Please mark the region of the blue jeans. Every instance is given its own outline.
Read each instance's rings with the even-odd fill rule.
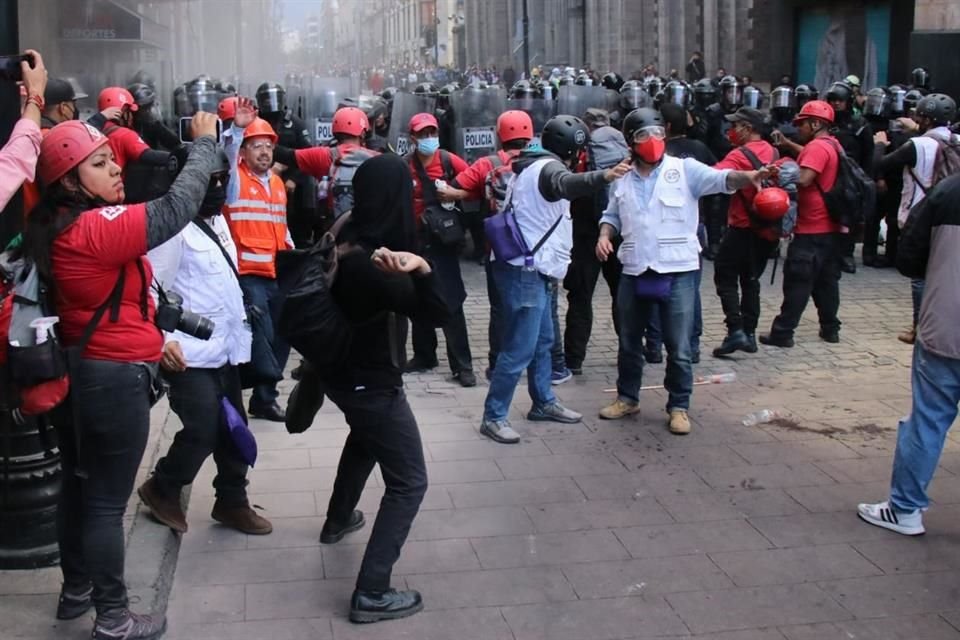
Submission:
[[[529,393],[535,407],[557,402],[551,387],[551,349],[554,340],[551,307],[550,281],[538,272],[496,261],[491,268],[501,302],[502,338],[501,349],[491,376],[490,385],[484,408],[484,421],[503,420],[507,418],[515,390],[523,370],[527,371]]]
[[[563,335],[561,330],[559,321],[558,304],[560,287],[560,283],[555,281],[550,284],[551,292],[551,316],[553,328],[554,340],[551,349],[551,361],[552,371],[562,372],[566,367],[566,361],[564,351],[563,343],[559,336]]]
[[[925,279],[911,279],[911,290],[913,313],[913,326],[916,327],[918,323],[920,310],[922,303],[922,299],[925,287]]]
[[[279,318],[284,298],[281,294],[276,280],[260,276],[244,275],[240,277],[240,283],[246,302],[268,312],[269,321],[264,323],[266,327],[267,340],[273,347],[273,352],[281,372],[285,368],[290,350],[289,344],[275,331]],[[279,396],[276,383],[258,385],[253,388],[250,404],[250,408],[265,408],[271,406]]]
[[[943,449],[947,432],[957,416],[960,399],[960,359],[945,358],[926,351],[919,340],[915,343],[911,376],[912,382],[912,407],[910,415],[899,423],[898,438],[893,467],[890,502],[899,511],[910,511],[928,507],[929,501],[926,491],[933,476]]]
[[[621,280],[618,293],[621,332],[619,341],[617,390],[619,398],[633,404],[638,403],[644,363],[642,337],[653,308],[660,307],[664,343],[667,353],[666,375],[663,383],[669,395],[667,409],[677,408],[688,409],[693,386],[693,372],[691,358],[691,335],[694,323],[698,270],[675,274],[670,296],[667,300],[657,303],[637,296],[634,289],[637,276],[624,275]]]

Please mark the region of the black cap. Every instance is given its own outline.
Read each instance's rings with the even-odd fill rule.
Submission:
[[[735,113],[724,116],[728,122],[736,122],[740,121],[745,122],[751,126],[755,130],[760,130],[764,122],[764,114],[760,111],[756,109],[748,107],[740,107]]]
[[[77,94],[74,87],[69,81],[59,78],[50,78],[47,83],[44,95],[44,102],[48,105],[52,106],[64,102],[68,102],[87,97],[85,94]]]

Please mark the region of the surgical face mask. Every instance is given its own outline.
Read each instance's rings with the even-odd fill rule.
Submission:
[[[439,148],[440,144],[439,137],[432,137],[428,138],[425,138],[418,140],[417,145],[418,152],[424,155],[433,155]]]
[[[650,137],[641,142],[635,142],[633,146],[633,151],[643,162],[653,165],[659,163],[663,157],[666,145],[664,138]]]

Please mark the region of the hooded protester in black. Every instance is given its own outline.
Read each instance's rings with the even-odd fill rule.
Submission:
[[[416,245],[412,192],[412,179],[407,163],[396,155],[383,155],[369,159],[358,168],[353,178],[354,204],[349,222],[340,235],[341,241],[363,246],[364,248],[375,249],[384,246],[394,251],[412,251]]]

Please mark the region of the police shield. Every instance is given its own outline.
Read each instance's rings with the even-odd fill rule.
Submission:
[[[436,102],[435,98],[403,92],[396,94],[394,99],[388,136],[388,143],[397,155],[406,155],[413,150],[409,133],[409,123],[411,118],[418,113],[424,113],[435,114]]]
[[[350,80],[346,78],[314,76],[305,82],[304,90],[305,114],[317,144],[322,144],[333,139],[332,126],[333,116],[339,105],[350,93]]]
[[[506,100],[503,91],[496,87],[484,89],[469,87],[465,90],[455,92],[451,98],[451,106],[455,125],[453,139],[453,150],[461,157],[471,164],[478,159],[494,152],[497,146],[496,133],[496,120],[506,109]]]
[[[525,112],[530,116],[533,123],[535,136],[532,142],[539,145],[540,135],[547,121],[551,119],[556,113],[556,109],[557,101],[550,99],[528,98],[519,98],[506,100],[506,110],[520,110]]]
[[[570,115],[582,118],[588,108],[597,108],[608,110],[608,90],[600,86],[567,85],[560,87],[559,96],[557,102],[557,115]]]

